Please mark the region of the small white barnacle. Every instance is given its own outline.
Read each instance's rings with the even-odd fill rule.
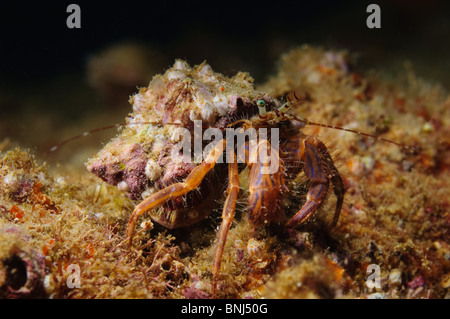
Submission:
[[[185,71],[191,71],[191,68],[187,62],[179,59],[177,59],[174,64],[173,67],[173,69]]]
[[[228,105],[228,101],[227,97],[223,94],[217,94],[213,99],[213,104],[221,116],[223,116],[227,114],[229,109]]]
[[[164,93],[163,92],[165,88],[165,84],[163,80],[162,80],[160,76],[155,76],[152,80],[149,85],[149,87],[153,93],[158,95],[162,93]]]
[[[154,160],[153,159],[149,159],[147,162],[145,169],[145,174],[148,178],[150,181],[154,181],[158,179],[161,175],[162,171],[162,167]]]
[[[125,192],[129,190],[129,186],[128,185],[125,181],[122,181],[118,183],[117,186],[119,190]]]
[[[211,104],[207,102],[205,102],[203,106],[201,108],[201,119],[211,125],[215,124],[216,120],[216,114]]]

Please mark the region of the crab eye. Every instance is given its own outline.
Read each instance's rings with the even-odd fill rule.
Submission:
[[[262,107],[266,105],[266,102],[263,100],[259,100],[258,99],[257,104],[258,107]]]

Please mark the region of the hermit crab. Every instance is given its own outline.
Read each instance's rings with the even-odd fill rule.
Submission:
[[[214,72],[207,63],[192,67],[178,59],[172,68],[154,77],[148,88],[143,88],[130,99],[134,112],[129,115],[121,134],[104,147],[105,148],[87,163],[87,169],[109,183],[116,185],[132,199],[141,201],[135,208],[129,220],[127,234],[131,245],[136,222],[140,216],[148,213],[152,220],[170,229],[190,226],[206,218],[217,204],[217,199],[223,196],[220,185],[226,184],[226,197],[222,211],[222,219],[218,234],[212,269],[213,279],[213,297],[220,270],[221,260],[228,233],[235,215],[237,201],[240,190],[239,173],[247,167],[249,171],[248,203],[247,207],[249,223],[254,228],[270,224],[280,224],[290,228],[298,226],[310,218],[318,209],[327,197],[331,185],[337,200],[332,225],[337,223],[343,203],[345,189],[342,180],[324,143],[315,135],[306,135],[302,131],[305,125],[330,126],[311,122],[288,113],[288,109],[305,99],[300,89],[288,94],[284,104],[268,94],[254,89],[252,78],[246,73],[241,72],[230,78]],[[292,217],[286,216],[282,204],[283,196],[289,192],[289,182],[303,172],[309,182],[305,202]]]

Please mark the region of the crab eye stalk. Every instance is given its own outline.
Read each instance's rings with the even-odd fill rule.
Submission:
[[[266,118],[267,113],[266,110],[266,102],[263,100],[258,100],[256,104],[257,104],[259,110],[259,114],[260,118]]]

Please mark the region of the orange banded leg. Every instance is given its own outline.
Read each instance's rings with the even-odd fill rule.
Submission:
[[[306,221],[320,206],[323,202],[327,195],[329,187],[329,181],[327,172],[329,169],[327,161],[323,161],[322,154],[324,150],[328,153],[326,149],[322,149],[323,143],[314,138],[312,138],[310,143],[310,138],[307,137],[305,141],[305,150],[301,158],[304,163],[304,171],[307,178],[311,181],[311,185],[308,191],[306,201],[302,207],[286,224],[287,227],[295,227]]]
[[[227,196],[224,205],[222,215],[222,222],[219,231],[217,241],[217,245],[215,249],[213,265],[212,271],[213,277],[212,297],[215,298],[217,282],[217,278],[220,271],[222,257],[227,236],[235,215],[237,198],[239,191],[239,176],[238,167],[235,154],[230,150],[226,150],[231,153],[229,156],[229,178],[227,190]]]
[[[223,154],[226,144],[226,140],[222,140],[214,147],[202,163],[194,168],[187,177],[184,182],[177,183],[164,188],[153,194],[136,206],[129,220],[127,228],[127,234],[131,245],[136,219],[143,214],[163,204],[168,201],[182,196],[192,190],[198,187],[206,175],[215,165],[220,156]]]
[[[307,220],[320,206],[326,197],[328,193],[329,183],[328,181],[324,183],[313,183],[310,187],[307,194],[307,199],[302,207],[299,212],[298,212],[287,222],[286,227],[295,227]]]

